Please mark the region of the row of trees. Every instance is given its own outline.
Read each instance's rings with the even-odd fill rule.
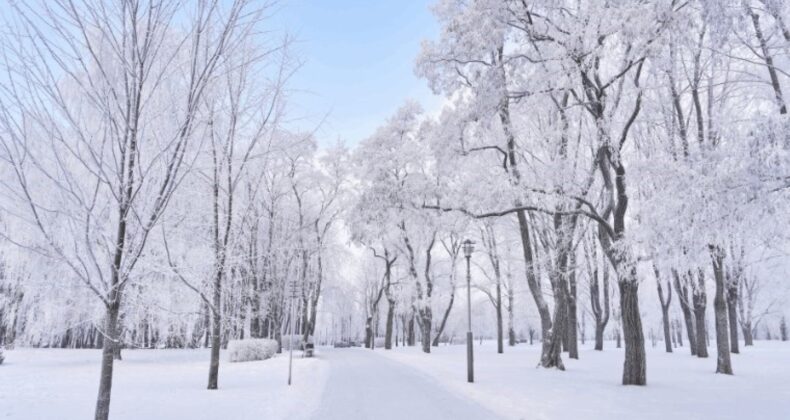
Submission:
[[[341,274],[329,257],[340,254],[336,224],[347,193],[347,152],[342,146],[319,151],[313,134],[287,130],[288,81],[300,64],[290,53],[291,38],[265,28],[273,5],[249,0],[215,1],[126,0],[117,2],[59,0],[12,4],[3,36],[0,88],[0,166],[2,194],[2,250],[0,268],[0,345],[22,344],[51,347],[103,348],[96,419],[108,419],[115,361],[121,358],[121,348],[211,347],[208,389],[218,388],[220,348],[233,338],[270,337],[282,342],[282,333],[291,328],[306,337],[313,334],[324,280]],[[290,299],[290,289],[298,290],[298,299]]]
[[[422,350],[429,352],[435,312],[432,304],[434,248],[443,243],[454,271],[453,240],[478,228],[490,262],[489,276],[501,277],[494,226],[505,226],[520,237],[523,272],[539,318],[542,342],[541,367],[564,369],[560,351],[566,346],[570,357],[577,357],[578,277],[585,272],[590,286],[590,304],[600,342],[608,317],[610,279],[617,283],[617,309],[626,350],[622,384],[646,385],[645,342],[638,287],[650,276],[657,282],[666,342],[671,342],[669,313],[673,290],[681,309],[692,353],[707,358],[706,312],[708,289],[712,283],[717,373],[733,374],[731,352],[738,352],[738,327],[750,345],[757,315],[755,305],[767,254],[784,254],[787,233],[774,227],[785,225],[789,180],[785,66],[790,42],[785,25],[790,9],[780,2],[756,1],[533,2],[489,1],[440,1],[435,9],[442,30],[438,40],[425,42],[416,70],[448,101],[438,118],[422,117],[418,105],[409,102],[359,148],[363,192],[355,210],[358,241],[371,248],[390,272],[389,262],[397,258],[409,275],[406,305],[414,315],[421,332]],[[496,279],[497,291],[488,292],[500,308],[502,282]],[[387,297],[391,286],[387,273],[382,286]]]

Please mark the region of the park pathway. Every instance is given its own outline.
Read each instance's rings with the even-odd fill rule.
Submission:
[[[409,367],[390,360],[370,350],[355,348],[348,349],[322,349],[318,357],[324,358],[329,364],[329,374],[320,405],[313,418],[317,420],[444,420],[495,420],[500,418],[480,405],[449,392],[434,380]]]

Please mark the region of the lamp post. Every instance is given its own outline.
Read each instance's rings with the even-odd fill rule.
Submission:
[[[468,319],[467,344],[467,379],[469,383],[474,383],[473,355],[473,339],[471,319],[471,275],[470,264],[471,256],[474,250],[473,242],[467,239],[463,243],[463,250],[466,258],[467,266],[467,287]]]
[[[289,351],[288,379],[288,385],[290,386],[292,383],[292,371],[293,349],[293,336],[295,332],[295,316],[294,310],[295,306],[295,302],[298,297],[298,284],[293,280],[290,284],[290,309],[289,314],[290,318]]]

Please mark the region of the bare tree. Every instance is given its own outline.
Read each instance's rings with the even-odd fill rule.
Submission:
[[[3,86],[0,102],[0,123],[9,135],[3,137],[4,160],[12,167],[17,179],[17,196],[29,207],[25,220],[37,228],[41,241],[36,250],[64,264],[105,305],[104,345],[95,419],[107,419],[109,415],[114,349],[119,343],[119,321],[123,293],[145,249],[149,236],[182,179],[199,108],[203,97],[227,51],[238,46],[258,17],[248,9],[248,1],[236,0],[223,9],[216,2],[198,1],[185,29],[175,27],[183,12],[178,1],[146,1],[124,0],[108,8],[105,2],[57,0],[32,4],[13,4],[15,37],[4,49],[4,64],[10,77]],[[173,98],[171,91],[179,83],[179,95]],[[59,213],[50,212],[53,204],[64,209]],[[109,229],[115,231],[113,240],[108,240]],[[165,113],[170,121],[160,119]]]
[[[662,320],[666,353],[672,353],[672,338],[670,330],[669,308],[671,303],[672,295],[672,290],[670,282],[667,280],[667,295],[665,299],[664,294],[662,281],[658,267],[654,263],[653,268],[656,279],[658,295],[662,311]]]

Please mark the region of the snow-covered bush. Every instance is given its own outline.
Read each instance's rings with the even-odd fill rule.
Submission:
[[[278,346],[276,340],[264,339],[247,339],[243,340],[231,340],[228,345],[229,362],[241,362],[261,360],[265,360],[270,358],[276,354]]]
[[[293,350],[303,350],[303,336],[295,333],[292,337]],[[287,335],[282,335],[282,349],[285,351],[290,350],[291,338]]]
[[[385,338],[383,337],[378,337],[374,338],[374,347],[379,348],[383,348],[385,344]]]

